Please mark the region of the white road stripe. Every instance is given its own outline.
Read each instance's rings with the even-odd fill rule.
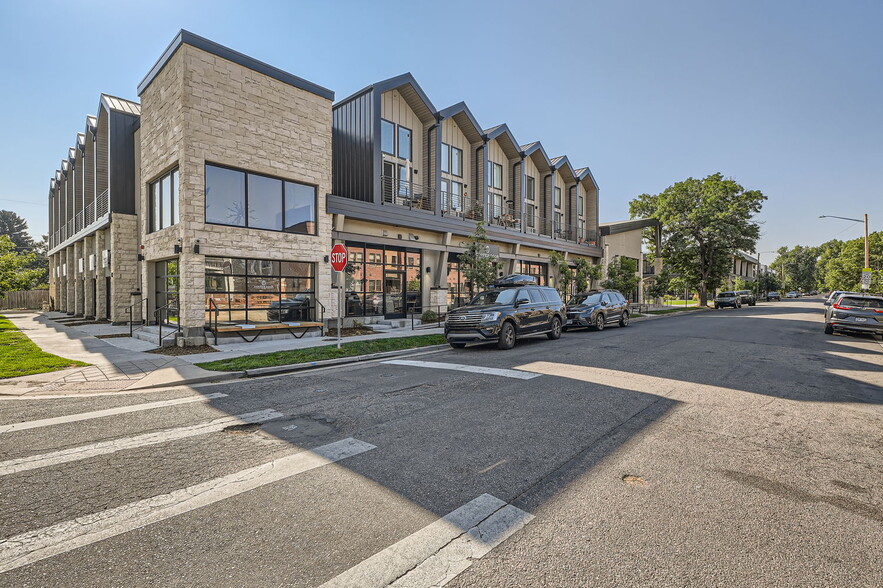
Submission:
[[[443,585],[472,564],[468,558],[480,558],[531,520],[533,516],[488,494],[484,494],[435,522],[390,546],[323,584],[321,588],[369,588],[391,586],[428,586]]]
[[[389,360],[381,363],[387,364],[429,368],[477,373],[526,380],[538,377],[543,374],[540,374],[508,369],[461,364],[412,360]]]
[[[0,541],[0,574],[87,545],[192,511],[240,494],[364,452],[376,447],[350,437],[315,449],[280,458],[264,464],[168,493],[21,534]]]
[[[269,409],[261,411],[226,417],[194,425],[147,433],[131,437],[115,439],[60,450],[52,452],[9,460],[0,463],[0,476],[86,459],[97,456],[201,435],[222,430],[227,427],[244,424],[263,422],[285,416],[274,410]]]
[[[128,405],[119,407],[57,417],[24,422],[0,425],[0,434],[5,433],[51,426],[59,424],[88,420],[110,416],[178,405],[215,399],[228,396],[220,392],[211,394],[194,396],[134,405]]]

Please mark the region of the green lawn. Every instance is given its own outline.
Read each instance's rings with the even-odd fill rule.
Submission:
[[[24,334],[19,331],[13,324],[0,314],[0,379],[50,372],[70,367],[90,365],[79,361],[62,358],[52,354],[44,352]]]
[[[668,314],[685,311],[695,311],[701,308],[697,306],[689,306],[687,307],[674,307],[660,310],[648,311],[648,314],[657,315]]]
[[[205,369],[219,371],[239,371],[257,368],[295,364],[384,352],[417,348],[445,343],[445,337],[440,334],[369,340],[343,343],[340,349],[333,345],[239,357],[231,359],[213,361],[195,364]]]

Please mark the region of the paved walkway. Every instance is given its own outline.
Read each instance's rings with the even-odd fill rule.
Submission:
[[[109,343],[120,339],[100,339],[82,330],[85,326],[67,326],[51,319],[66,316],[59,313],[22,313],[11,312],[3,314],[44,351],[66,358],[87,362],[90,366],[0,380],[0,395],[70,394],[132,390],[186,384],[232,378],[235,374],[207,371],[177,357],[135,351]],[[92,327],[110,325],[88,325]]]
[[[336,338],[315,336],[293,339],[230,343],[211,346],[219,351],[191,355],[173,356],[144,352],[157,347],[153,343],[129,337],[97,338],[103,335],[128,335],[128,327],[105,324],[82,324],[63,313],[9,312],[4,315],[43,350],[61,357],[82,361],[92,365],[47,373],[0,380],[0,395],[84,394],[182,385],[236,378],[240,374],[205,370],[193,364],[271,352],[294,350],[335,344]],[[411,330],[403,328],[369,335],[344,337],[342,342],[348,342],[442,333],[440,328]]]

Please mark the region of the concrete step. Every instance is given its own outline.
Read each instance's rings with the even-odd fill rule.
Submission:
[[[159,343],[160,330],[158,326],[152,325],[150,326],[143,326],[134,331],[133,336],[134,338],[158,345]],[[176,337],[173,333],[174,328],[169,326],[162,327],[162,335],[165,337],[162,341],[162,347],[170,347],[176,345]]]

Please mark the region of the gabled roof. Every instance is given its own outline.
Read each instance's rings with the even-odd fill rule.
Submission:
[[[506,124],[501,124],[484,131],[485,137],[489,140],[497,140],[500,144],[509,159],[518,159],[521,155],[521,150],[519,145],[511,131]]]
[[[100,99],[100,107],[103,107],[109,111],[115,111],[134,116],[140,116],[141,112],[141,107],[139,103],[102,93]]]
[[[369,85],[335,104],[335,108],[368,92],[373,92],[378,95],[391,90],[398,90],[409,106],[425,125],[436,120],[437,110],[411,73],[409,72]]]
[[[53,191],[56,189],[57,181],[55,177],[54,177],[50,179],[50,190]]]
[[[152,68],[138,86],[137,91],[139,96],[142,94],[176,52],[181,45],[186,44],[226,60],[237,64],[287,84],[312,93],[329,100],[334,101],[334,92],[328,89],[226,47],[188,31],[181,29]]]
[[[77,140],[76,149],[85,156],[85,133],[77,133]]]
[[[68,159],[64,159],[61,163],[61,171],[63,175],[67,176],[70,166],[70,162]]]
[[[551,159],[552,166],[555,170],[559,171],[566,182],[569,183],[577,181],[573,168],[567,156],[559,156]]]
[[[531,157],[537,167],[542,171],[550,171],[553,169],[551,161],[542,145],[540,141],[536,141],[522,146],[521,147],[523,157]]]
[[[462,101],[438,112],[437,117],[440,121],[448,118],[453,119],[471,144],[480,143],[483,139],[483,134],[480,126],[466,104]]]
[[[68,153],[68,157],[71,164],[75,164],[77,154],[77,150],[73,147],[70,147]]]
[[[574,170],[574,173],[578,181],[581,182],[589,180],[596,191],[599,187],[592,174],[589,167],[585,167]]]
[[[63,177],[61,170],[56,170],[55,174],[55,178],[56,184],[60,183],[62,181]]]
[[[645,219],[637,219],[604,223],[599,224],[600,231],[603,236],[644,229],[650,227],[658,227],[660,224],[658,220],[654,218],[649,218]]]

